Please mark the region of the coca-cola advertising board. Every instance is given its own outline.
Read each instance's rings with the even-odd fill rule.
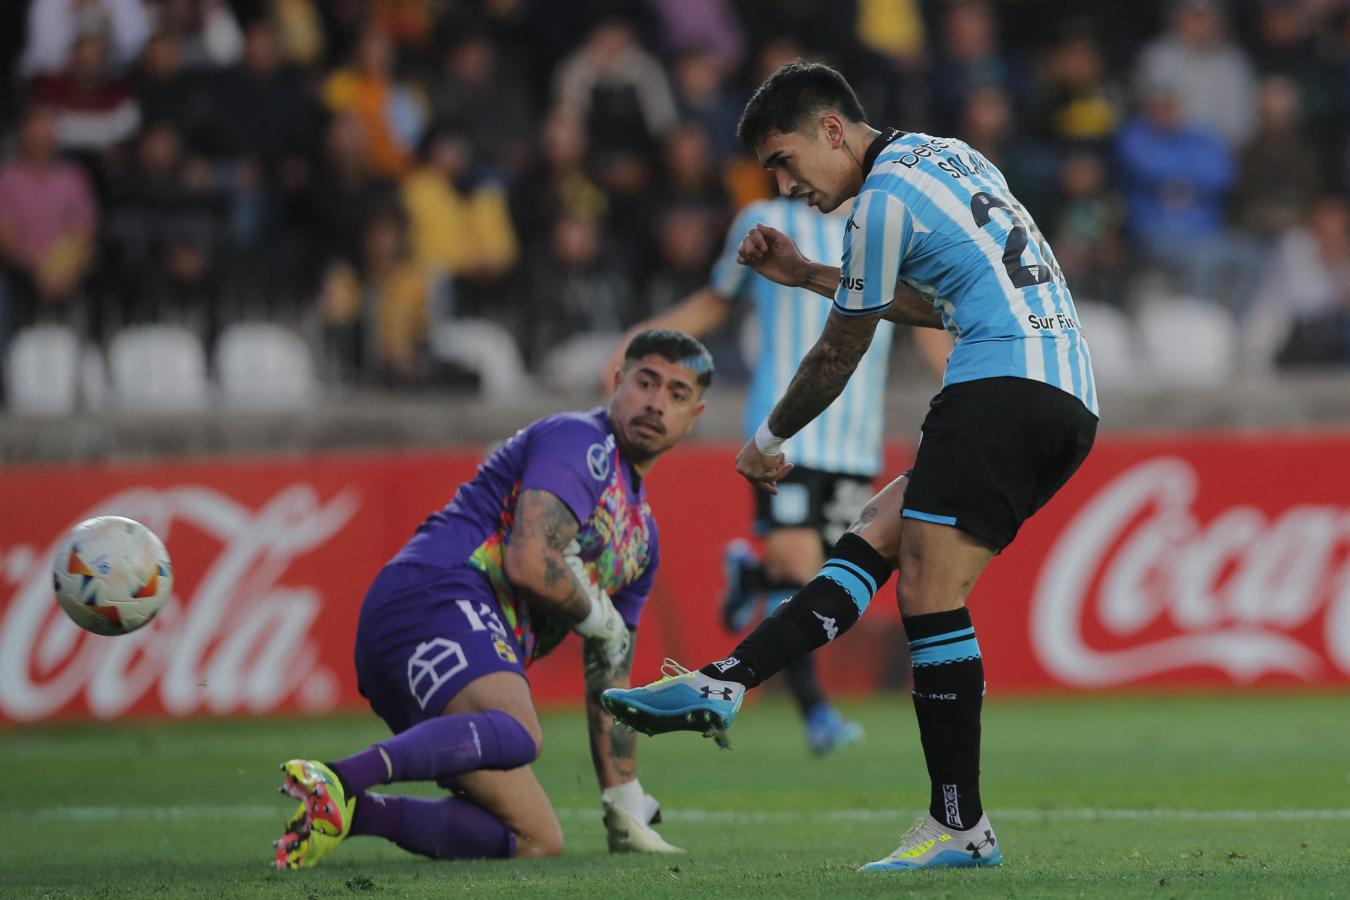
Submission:
[[[316,713],[362,704],[350,662],[358,607],[368,582],[429,511],[445,503],[481,458],[477,451],[394,453],[121,465],[0,468],[0,723],[79,717],[231,715],[285,711]],[[971,599],[991,692],[1350,685],[1350,433],[1304,436],[1103,438],[1082,470],[989,568]],[[678,448],[658,463],[650,479],[651,501],[661,527],[663,566],[640,630],[635,677],[652,677],[666,655],[694,665],[723,654],[734,640],[719,626],[716,610],[724,543],[750,531],[750,490],[733,471],[734,446],[703,444]],[[51,594],[50,555],[66,528],[100,513],[140,519],[165,540],[175,565],[175,595],[150,627],[112,639],[82,632],[64,617]],[[903,641],[890,585],[853,630],[821,654],[826,680],[840,692],[861,692],[894,682],[903,669]],[[573,639],[529,670],[533,690],[543,706],[581,702],[580,648]],[[888,471],[899,472],[908,463],[909,447],[898,443],[888,448]]]

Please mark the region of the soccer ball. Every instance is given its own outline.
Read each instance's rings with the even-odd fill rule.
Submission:
[[[57,598],[67,615],[82,628],[100,635],[117,635],[131,632],[148,623],[161,608],[172,591],[173,574],[170,560],[162,541],[145,526],[131,519],[114,516],[104,516],[87,520],[72,528],[58,546],[53,562],[54,585]]]

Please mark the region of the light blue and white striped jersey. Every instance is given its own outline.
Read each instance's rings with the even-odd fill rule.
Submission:
[[[779,285],[736,262],[737,248],[748,230],[762,222],[788,235],[808,259],[831,265],[839,265],[846,219],[841,215],[824,215],[803,202],[782,197],[750,204],[740,213],[730,229],[724,250],[713,270],[710,288],[723,299],[735,302],[753,302],[758,321],[759,339],[745,415],[748,438],[785,392],[801,360],[819,338],[830,312],[830,301],[807,290]],[[870,346],[841,395],[819,416],[785,443],[784,451],[795,465],[829,472],[873,476],[880,470],[885,385],[893,325],[881,322]]]
[[[879,150],[855,201],[845,231],[841,284],[835,299],[835,310],[854,315],[881,311],[890,306],[896,282],[903,282],[929,299],[956,341],[944,375],[944,385],[992,377],[1015,376],[1043,382],[1075,395],[1094,415],[1100,414],[1089,352],[1078,323],[1073,300],[1052,251],[1028,213],[1011,193],[1003,175],[981,154],[962,141],[913,133],[899,135]]]

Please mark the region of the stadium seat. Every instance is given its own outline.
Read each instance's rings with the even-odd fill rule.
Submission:
[[[1138,351],[1133,324],[1125,313],[1117,308],[1101,302],[1083,300],[1074,302],[1083,331],[1089,345],[1095,377],[1099,386],[1120,387],[1137,386],[1148,378],[1147,369]]]
[[[192,332],[177,326],[158,324],[129,327],[117,333],[109,343],[109,365],[115,403],[124,410],[150,412],[176,412],[204,409],[208,404],[210,393],[207,378],[205,355],[201,342]]]
[[[318,396],[318,383],[310,349],[301,336],[286,327],[266,322],[242,322],[227,327],[217,340],[215,360],[223,402],[226,406],[244,409],[289,408],[305,406]]]
[[[433,322],[429,339],[429,350],[436,359],[454,363],[478,375],[483,396],[488,399],[509,400],[527,396],[532,390],[516,339],[504,327],[485,320],[463,319],[441,319]]]
[[[1236,325],[1230,313],[1220,305],[1191,298],[1176,298],[1150,302],[1142,308],[1138,317],[1138,326],[1147,366],[1155,382],[1198,385],[1220,384],[1233,373],[1236,343]]]
[[[81,349],[79,336],[70,327],[51,324],[26,328],[13,337],[5,363],[6,402],[9,410],[17,414],[41,416],[58,416],[71,414],[77,406],[81,377]]]

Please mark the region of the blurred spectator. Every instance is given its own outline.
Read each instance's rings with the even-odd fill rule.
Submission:
[[[898,62],[920,62],[925,51],[926,34],[919,0],[859,0],[855,22],[855,38],[859,45],[879,56]]]
[[[331,119],[324,134],[324,152],[310,181],[301,217],[302,231],[310,236],[312,243],[311,264],[323,267],[337,258],[354,263],[359,258],[363,229],[374,210],[393,196],[392,183],[373,175],[367,164],[367,139],[361,123],[352,115],[338,115]]]
[[[396,384],[425,381],[430,372],[425,349],[428,324],[428,289],[425,278],[411,256],[405,221],[395,208],[384,207],[374,212],[363,225],[359,265],[344,260],[330,265],[325,272],[319,296],[320,316],[330,357],[347,381],[371,373]]]
[[[23,54],[19,62],[19,73],[25,77],[59,73],[70,65],[72,51],[78,37],[91,31],[108,31],[111,43],[110,62],[117,67],[128,67],[139,54],[150,33],[150,23],[143,0],[33,0],[28,16],[26,41]]]
[[[646,301],[640,312],[643,319],[663,311],[687,296],[706,286],[714,254],[717,250],[716,237],[726,229],[711,217],[710,210],[692,205],[678,205],[667,210],[661,217],[657,234],[658,257],[656,267],[646,285]]]
[[[1215,0],[1180,0],[1176,6],[1168,33],[1150,43],[1143,51],[1138,64],[1138,83],[1142,91],[1160,84],[1171,85],[1178,95],[1181,117],[1185,123],[1207,129],[1215,133],[1231,147],[1236,147],[1248,137],[1253,127],[1253,78],[1250,64],[1242,50],[1227,38],[1224,20]]]
[[[745,40],[740,23],[728,0],[648,0],[659,15],[662,34],[671,57],[694,52],[705,54],[713,58],[723,70],[734,71],[741,64],[745,49]]]
[[[1273,238],[1286,229],[1304,220],[1322,186],[1322,160],[1316,143],[1302,127],[1298,90],[1295,83],[1285,77],[1265,78],[1259,85],[1257,96],[1257,130],[1240,152],[1233,207],[1235,225],[1251,234],[1265,238]]]
[[[555,92],[559,105],[585,122],[592,152],[601,157],[642,155],[676,125],[676,110],[665,72],[658,60],[641,47],[629,25],[621,19],[605,19],[597,25],[580,48],[560,64],[555,76]]]
[[[187,72],[182,62],[181,45],[177,35],[169,31],[158,31],[150,38],[140,59],[134,78],[134,90],[144,121],[170,120],[177,124],[190,141],[194,140],[210,122],[211,106],[207,80],[194,73]]]
[[[1350,363],[1350,208],[1342,196],[1326,195],[1317,201],[1307,224],[1288,231],[1281,239],[1266,270],[1245,335],[1248,359],[1259,366],[1273,360],[1285,366]]]
[[[461,122],[477,159],[502,170],[502,174],[515,177],[526,169],[532,155],[535,119],[528,94],[516,78],[511,67],[501,64],[496,46],[487,33],[475,30],[463,36],[446,53],[441,77],[433,83],[430,100],[433,121],[453,120]]]
[[[179,129],[169,121],[150,122],[137,143],[133,165],[110,176],[104,231],[106,285],[119,300],[116,317],[123,322],[168,321],[188,327],[209,342],[216,328],[214,303],[219,300],[221,247],[225,232],[225,204],[215,189],[209,161],[186,152]]]
[[[528,277],[528,358],[542,371],[563,384],[590,387],[595,371],[627,324],[638,319],[628,277],[612,263],[612,256],[604,251],[602,230],[596,220],[564,212],[553,226],[548,251],[537,255]]]
[[[1166,84],[1155,84],[1147,91],[1141,112],[1120,131],[1117,147],[1126,202],[1126,226],[1145,264],[1155,266],[1176,278],[1182,291],[1191,297],[1219,299],[1237,312],[1244,308],[1259,259],[1251,245],[1228,231],[1225,219],[1225,203],[1235,176],[1233,157],[1219,135],[1183,120],[1179,92]]]
[[[134,135],[141,121],[139,107],[126,79],[114,73],[109,60],[107,33],[99,26],[78,34],[71,49],[69,65],[59,74],[43,76],[35,82],[32,94],[37,101],[52,108],[56,113],[58,142],[63,149],[93,155]]]
[[[16,156],[0,167],[0,347],[11,332],[47,315],[67,313],[82,287],[93,256],[93,241],[97,216],[94,196],[80,167],[57,159],[56,116],[52,110],[39,104],[30,106],[20,124]]]
[[[1318,12],[1313,4],[1298,0],[1265,0],[1257,5],[1258,15],[1253,57],[1258,73],[1264,76],[1281,76],[1293,82],[1301,99],[1304,120],[1312,130],[1320,133],[1335,125],[1338,109],[1334,90],[1335,74],[1325,58],[1317,38]]]
[[[1014,109],[1024,106],[1022,92],[1029,80],[1015,63],[1000,53],[996,18],[990,5],[979,0],[961,0],[948,5],[942,27],[942,42],[931,63],[928,79],[931,86],[932,116],[939,133],[949,134],[956,130],[972,93],[981,88],[1000,88]]]
[[[211,78],[210,113],[201,132],[201,147],[215,157],[242,160],[260,166],[269,179],[280,179],[294,185],[303,177],[304,159],[320,121],[321,110],[295,73],[284,68],[273,26],[263,20],[253,22],[246,31],[242,64],[217,73]]]
[[[242,55],[244,39],[239,23],[229,6],[224,0],[153,0],[158,28],[176,35],[179,39],[184,65],[190,69],[222,68],[236,64]]]
[[[728,199],[721,172],[716,166],[710,152],[708,136],[702,126],[694,122],[685,122],[674,129],[664,142],[663,153],[664,170],[658,193],[660,203],[666,207],[678,204],[697,206],[710,215],[709,226],[719,230],[725,226],[724,213],[727,207]]]
[[[609,208],[608,197],[587,169],[588,153],[585,133],[579,120],[571,113],[558,109],[548,114],[540,130],[540,158],[513,190],[512,217],[526,246],[533,247],[546,240],[553,223],[561,214],[568,213],[587,219],[604,220]]]
[[[454,124],[444,123],[432,127],[423,139],[418,167],[402,180],[402,199],[409,216],[412,256],[427,271],[469,282],[496,283],[514,264],[519,253],[505,192],[496,181],[474,179],[473,152],[467,136]]]
[[[423,129],[425,117],[422,97],[415,90],[400,83],[394,77],[393,47],[388,34],[371,27],[363,33],[357,45],[352,63],[329,76],[323,86],[323,101],[331,111],[351,114],[359,121],[366,135],[369,164],[375,174],[388,178],[397,178],[405,172],[412,160],[412,153]]]
[[[1078,144],[1091,144],[1105,149],[1124,117],[1124,99],[1118,87],[1108,78],[1102,47],[1085,25],[1077,24],[1066,31],[1064,35],[1050,50],[1041,91],[1039,118],[1041,134],[1059,141]]]
[[[274,27],[283,57],[290,64],[308,69],[320,65],[325,53],[326,43],[322,20],[314,0],[267,0],[268,19]]]
[[[1053,185],[1053,159],[1042,150],[1031,136],[1017,134],[1016,121],[1009,98],[1000,87],[988,85],[972,89],[967,95],[957,135],[983,154],[1003,173],[1014,193],[1035,216],[1047,208],[1050,198],[1046,190]]]
[[[725,71],[717,57],[710,53],[696,50],[685,53],[676,61],[675,70],[678,109],[683,120],[697,122],[708,137],[710,152],[718,165],[745,151],[735,135],[742,104],[732,99],[725,83]]]
[[[1117,306],[1125,305],[1129,259],[1122,232],[1124,217],[1124,203],[1110,188],[1105,164],[1102,158],[1092,152],[1076,152],[1065,160],[1060,170],[1058,203],[1051,224],[1050,242],[1063,272],[1076,297],[1110,303]]]

